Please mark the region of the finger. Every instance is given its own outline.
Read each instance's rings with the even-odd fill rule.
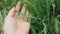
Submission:
[[[29,14],[28,9],[26,12],[26,15],[28,18]],[[29,19],[27,18],[23,18],[27,21]]]
[[[19,11],[21,6],[21,2],[18,2],[16,6],[16,11]]]
[[[8,16],[15,16],[16,10],[14,6],[10,11],[9,10]]]
[[[29,22],[31,19],[29,17],[27,21]],[[28,15],[31,16],[31,14]]]
[[[24,5],[20,13],[20,16],[23,16],[25,14],[26,8]]]
[[[26,16],[29,16],[29,13],[27,9],[26,14]]]

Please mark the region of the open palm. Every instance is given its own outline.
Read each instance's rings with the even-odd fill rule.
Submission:
[[[16,6],[17,7],[13,7],[9,12],[5,19],[4,24],[3,31],[4,29],[4,34],[28,34],[30,27],[30,25],[29,20],[31,19],[20,17],[19,18],[16,11],[19,11],[21,4],[19,1]],[[26,7],[24,5],[20,13],[20,16],[23,16],[25,12],[26,12],[26,17],[27,16],[29,16],[28,10],[27,12],[26,9]]]

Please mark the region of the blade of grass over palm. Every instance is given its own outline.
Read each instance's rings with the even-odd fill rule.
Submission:
[[[32,10],[32,11],[38,15],[38,11],[35,5],[31,3],[30,2],[25,0],[25,3],[28,4],[26,5],[30,7],[28,9]]]

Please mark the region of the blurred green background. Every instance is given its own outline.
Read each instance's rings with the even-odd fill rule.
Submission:
[[[26,4],[27,5],[27,9],[28,9],[32,16],[28,17],[31,18],[31,22],[30,20],[31,24],[31,27],[29,33],[30,34],[60,34],[60,0],[0,0],[0,34],[3,34],[2,28],[4,23],[4,19],[8,13],[10,9],[14,6],[16,6],[16,5],[18,1],[22,2],[22,5]]]

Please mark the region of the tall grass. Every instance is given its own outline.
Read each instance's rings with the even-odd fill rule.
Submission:
[[[28,9],[32,16],[29,16],[30,19],[31,17],[31,22],[30,20],[31,24],[31,27],[29,33],[30,34],[60,34],[60,0],[0,0],[0,34],[3,34],[2,29],[3,24],[4,22],[3,23],[4,19],[9,11],[14,5],[15,7],[18,1],[22,2],[22,5],[25,4],[27,5],[27,9]]]

